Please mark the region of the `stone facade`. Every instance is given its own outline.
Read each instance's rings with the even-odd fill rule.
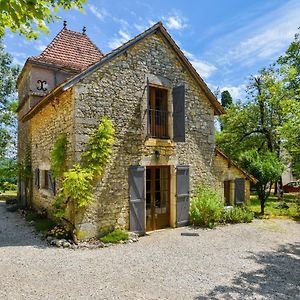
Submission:
[[[222,160],[215,162],[214,121],[215,108],[204,89],[195,78],[162,33],[157,31],[146,36],[123,52],[109,60],[100,67],[86,75],[73,85],[62,90],[32,116],[29,121],[20,122],[19,132],[20,157],[24,154],[25,137],[20,135],[24,131],[27,140],[31,140],[32,164],[33,171],[37,169],[42,172],[39,176],[40,181],[44,180],[44,172],[50,170],[50,153],[59,134],[66,133],[68,141],[67,166],[70,167],[81,159],[81,155],[85,150],[90,135],[97,127],[102,116],[106,116],[113,122],[116,132],[112,156],[101,178],[96,182],[93,190],[94,200],[87,209],[78,214],[75,219],[77,235],[80,239],[93,237],[115,228],[129,229],[129,203],[128,170],[130,166],[170,166],[170,226],[176,227],[176,165],[189,165],[190,196],[193,197],[199,184],[204,183],[222,191],[225,176],[241,176],[234,168],[226,169]],[[163,88],[167,90],[168,130],[169,139],[157,139],[148,137],[148,86]],[[185,86],[185,113],[184,117],[185,131],[185,142],[175,142],[173,130],[173,99],[172,92],[174,87]],[[34,177],[31,188],[32,203],[35,208],[49,210],[54,199],[54,194],[48,189],[36,186]],[[26,104],[19,112],[20,120],[27,110]],[[56,190],[62,184],[58,179]],[[24,77],[22,82],[29,81]]]
[[[230,185],[230,204],[234,206],[235,190],[235,179],[242,178],[245,180],[245,191],[244,189],[245,196],[245,200],[246,202],[250,200],[250,179],[240,168],[235,165],[227,158],[221,154],[217,152],[215,156],[214,163],[214,172],[220,183],[221,187],[221,191],[223,194],[224,188],[224,181],[228,181]]]
[[[62,133],[66,133],[68,141],[67,154],[67,167],[70,168],[74,163],[74,125],[73,121],[74,117],[74,90],[71,88],[59,96],[37,114],[30,120],[30,130],[32,153],[32,166],[33,172],[36,168],[40,170],[40,189],[35,183],[37,178],[33,178],[32,199],[32,203],[35,208],[39,210],[49,210],[53,202],[54,198],[53,192],[49,189],[43,188],[43,172],[46,170],[50,170],[50,154],[57,137]],[[57,183],[57,189],[60,185],[59,181]]]
[[[212,163],[214,156],[214,109],[202,90],[190,74],[178,60],[176,55],[159,35],[154,34],[137,44],[122,55],[111,61],[75,85],[75,147],[77,160],[85,147],[89,135],[96,127],[101,116],[106,116],[113,121],[116,129],[116,141],[113,148],[113,156],[105,171],[103,178],[98,184],[94,191],[95,201],[87,211],[81,222],[85,231],[89,231],[88,235],[107,230],[115,226],[128,229],[129,221],[128,176],[128,168],[132,165],[169,165],[174,167],[179,164],[185,164],[190,166],[190,176],[191,196],[201,181],[215,186],[218,182],[212,173]],[[185,118],[186,128],[186,141],[181,143],[175,143],[171,140],[167,141],[152,141],[147,138],[147,92],[146,92],[148,78],[150,85],[161,85],[168,89],[169,101],[169,109],[171,105],[172,88],[184,84],[185,88],[186,114]],[[158,161],[154,155],[155,149],[161,153]]]

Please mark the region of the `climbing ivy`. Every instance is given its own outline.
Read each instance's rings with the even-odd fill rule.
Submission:
[[[93,184],[95,178],[102,175],[103,171],[111,156],[115,130],[111,121],[105,117],[103,117],[95,131],[91,135],[88,142],[86,151],[82,155],[80,164],[76,164],[69,170],[63,173],[62,180],[62,187],[58,192],[53,206],[54,210],[54,215],[58,218],[68,221],[66,218],[66,209],[71,201],[75,209],[85,208],[93,199],[92,194]],[[61,160],[59,166],[63,166],[63,165]],[[62,142],[58,144],[61,148]]]
[[[64,173],[63,186],[59,191],[54,204],[55,209],[54,213],[57,218],[63,218],[65,215],[65,211],[69,202],[72,201],[76,208],[85,208],[92,200],[93,177],[93,173],[90,169],[82,168],[79,164],[75,164],[71,169]]]
[[[83,162],[86,167],[91,170],[97,175],[101,175],[102,172],[109,160],[112,152],[112,145],[114,141],[114,135],[115,131],[112,123],[107,117],[103,117],[98,127],[92,134],[89,139],[87,149],[82,155]]]
[[[60,134],[54,144],[54,146],[50,156],[51,162],[51,171],[54,178],[56,178],[63,175],[64,170],[65,172],[66,164],[67,144],[67,138],[65,133],[61,134],[61,136]]]

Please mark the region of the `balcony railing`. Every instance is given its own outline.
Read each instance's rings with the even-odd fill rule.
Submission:
[[[160,110],[148,109],[148,136],[150,137],[166,139],[169,138],[168,126],[169,112]]]

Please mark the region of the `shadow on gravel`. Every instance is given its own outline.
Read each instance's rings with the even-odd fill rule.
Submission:
[[[280,246],[277,251],[253,253],[247,259],[253,260],[262,267],[259,270],[251,272],[243,272],[235,278],[230,286],[216,286],[212,292],[207,296],[201,296],[194,298],[199,300],[210,299],[246,299],[260,297],[264,299],[296,299],[300,294],[300,243],[290,244]]]
[[[0,248],[5,247],[30,246],[36,248],[45,249],[49,247],[49,245],[34,233],[32,226],[28,225],[26,221],[16,212],[8,212],[6,209],[6,205],[4,201],[0,201]]]

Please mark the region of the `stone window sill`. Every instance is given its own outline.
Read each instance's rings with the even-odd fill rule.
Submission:
[[[170,139],[160,139],[152,138],[148,138],[145,142],[145,146],[162,147],[171,147],[175,146],[175,143]]]

